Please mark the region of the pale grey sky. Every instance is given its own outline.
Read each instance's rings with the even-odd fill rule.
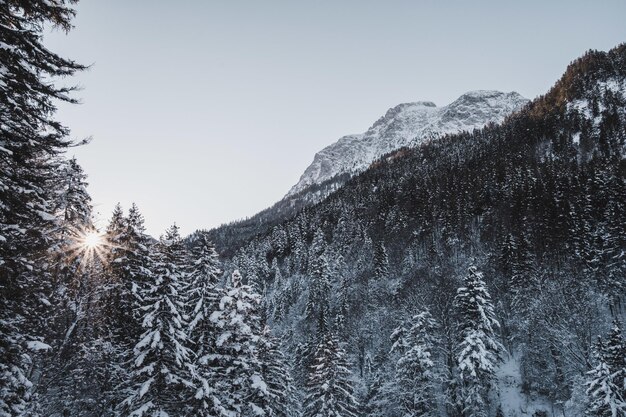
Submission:
[[[591,48],[606,50],[626,40],[626,1],[394,1],[342,0],[300,1],[240,1],[82,0],[77,7],[76,29],[67,36],[56,31],[45,37],[49,48],[94,67],[74,79],[85,89],[78,93],[84,104],[60,107],[59,118],[71,128],[74,137],[94,136],[92,144],[73,151],[89,176],[90,191],[101,220],[107,220],[116,201],[126,208],[135,200],[146,217],[148,231],[157,236],[174,221],[187,233],[255,214],[280,199],[298,179],[317,151],[346,134],[363,132],[389,108],[403,102],[429,100],[443,106],[468,90],[485,89],[516,91],[529,98],[545,92],[557,80],[569,62]]]

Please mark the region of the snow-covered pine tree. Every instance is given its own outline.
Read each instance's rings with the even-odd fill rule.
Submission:
[[[588,373],[587,392],[588,399],[587,410],[587,415],[595,417],[626,417],[626,341],[623,336],[619,323],[615,321],[613,327],[605,341],[599,339],[594,350],[597,361],[596,367]]]
[[[382,279],[387,277],[389,273],[389,262],[387,252],[383,242],[378,242],[375,247],[374,258],[374,277],[377,279]]]
[[[65,302],[72,303],[74,307],[81,304],[77,298],[79,289],[84,290],[88,283],[83,281],[85,270],[81,266],[91,254],[87,254],[82,240],[85,234],[93,231],[91,199],[86,190],[86,176],[75,159],[59,161],[59,167],[55,175],[50,181],[50,187],[57,195],[55,210],[56,223],[50,232],[54,239],[55,244],[49,250],[51,279],[54,287],[51,297],[59,308],[56,315],[68,314],[72,316],[78,313],[77,309],[66,306],[61,307]],[[64,317],[60,320],[68,324],[74,322],[74,318]],[[69,329],[58,329],[52,325],[56,329],[64,332]],[[95,271],[90,271],[95,277]]]
[[[121,246],[122,240],[122,235],[124,231],[125,222],[124,215],[124,211],[120,203],[117,203],[114,208],[106,230],[106,240],[111,247],[108,255],[111,257],[106,261],[108,263],[116,259],[115,253],[123,248]]]
[[[324,324],[318,325],[319,341],[315,350],[306,385],[306,396],[304,400],[303,411],[303,417],[357,417],[359,405],[354,395],[354,391],[351,380],[351,373],[346,353],[336,336]],[[320,321],[324,322],[322,311]]]
[[[10,0],[0,3],[0,37],[3,46],[0,50],[0,174],[0,298],[0,414],[19,416],[23,414],[30,395],[30,383],[27,370],[30,365],[30,353],[22,349],[28,342],[41,342],[41,333],[50,303],[45,296],[47,289],[46,277],[36,259],[41,254],[45,254],[52,244],[48,231],[53,222],[54,196],[47,193],[46,181],[53,176],[54,157],[69,145],[67,129],[51,117],[56,110],[55,101],[75,102],[69,95],[73,88],[57,87],[54,81],[60,77],[70,76],[85,67],[54,54],[42,45],[43,30],[50,25],[69,31],[75,11],[70,7],[74,1]]]
[[[503,347],[497,339],[495,330],[499,325],[495,317],[494,308],[482,274],[475,266],[470,266],[462,287],[458,289],[454,302],[458,317],[457,332],[459,339],[457,362],[459,385],[463,402],[464,417],[486,417],[488,413],[488,392],[492,385],[495,378],[495,371]]]
[[[274,258],[272,262],[273,278],[273,302],[274,306],[272,315],[275,320],[282,320],[289,306],[290,296],[290,289],[287,285],[286,287],[281,270],[278,264],[277,258]]]
[[[389,392],[399,404],[403,416],[410,416],[431,417],[437,416],[435,397],[437,379],[434,360],[435,344],[434,332],[437,324],[429,312],[425,310],[413,316],[407,326],[400,326],[394,333],[396,339],[392,347],[392,352],[397,351],[401,354],[396,364],[395,375],[393,382],[395,388]]]
[[[139,417],[158,417],[178,415],[188,399],[187,393],[194,387],[191,381],[192,359],[188,344],[184,314],[185,302],[182,298],[185,260],[187,256],[176,225],[169,228],[156,246],[157,250],[155,268],[151,282],[139,288],[139,294],[142,304],[140,310],[143,315],[142,324],[144,331],[134,349],[133,370],[131,374],[132,391],[121,405],[122,414]]]
[[[261,302],[261,297],[252,291],[251,287],[243,284],[241,274],[236,269],[231,276],[230,285],[219,303],[219,309],[212,314],[210,319],[218,329],[215,341],[215,352],[211,357],[211,364],[216,372],[213,389],[226,415],[236,415],[245,416],[271,414],[270,410],[264,409],[262,404],[257,404],[258,397],[262,397],[265,384],[261,376],[261,362],[257,353],[261,329],[260,319],[258,310]]]
[[[217,327],[210,319],[211,315],[219,308],[219,302],[222,296],[222,290],[217,287],[221,272],[218,256],[213,245],[205,233],[199,233],[192,245],[190,252],[190,258],[184,290],[189,310],[189,322],[187,329],[194,360],[194,372],[193,377],[196,388],[188,408],[193,415],[199,417],[220,416],[225,410],[220,405],[218,394],[214,387],[217,377],[216,370],[213,366],[215,358],[215,341],[217,334]]]
[[[105,236],[107,251],[105,260],[106,292],[103,308],[106,316],[109,320],[108,333],[117,347],[126,352],[128,357],[120,361],[130,360],[133,348],[140,336],[144,331],[141,324],[143,317],[140,311],[141,304],[141,291],[151,284],[155,262],[151,239],[145,232],[144,219],[136,205],[132,204],[127,217],[123,216],[122,210],[119,205],[115,208]]]
[[[56,231],[63,243],[68,244],[78,233],[93,230],[91,198],[87,191],[87,177],[82,168],[74,158],[67,160],[60,160],[57,172],[50,187],[58,196],[55,202],[54,213],[58,220],[58,225]]]
[[[52,340],[54,356],[44,361],[36,385],[39,395],[39,402],[46,414],[65,414],[86,416],[97,416],[110,411],[112,403],[112,387],[115,383],[111,367],[112,360],[110,344],[105,337],[105,321],[101,308],[102,263],[93,249],[85,247],[84,235],[95,232],[91,217],[91,200],[86,190],[86,176],[75,159],[59,160],[59,168],[55,177],[50,179],[50,188],[58,195],[54,212],[57,219],[56,226],[52,232],[58,245],[51,249],[51,275],[53,286],[51,301],[56,307],[52,316],[54,320],[49,327],[53,333]]]
[[[309,290],[306,308],[306,315],[310,321],[319,316],[322,310],[327,313],[331,290],[329,262],[325,254],[325,241],[322,231],[318,230],[315,235],[312,244],[309,257],[310,279]]]
[[[298,417],[300,412],[297,400],[297,396],[290,373],[290,369],[286,357],[281,351],[277,339],[271,334],[270,330],[266,325],[259,339],[257,353],[261,367],[258,374],[253,377],[253,387],[256,388],[253,392],[252,402],[264,413],[251,413],[250,416],[287,417]]]

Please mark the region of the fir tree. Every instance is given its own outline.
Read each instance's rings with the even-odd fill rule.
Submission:
[[[281,351],[277,340],[272,336],[269,328],[265,327],[259,339],[257,353],[260,363],[259,373],[253,376],[253,385],[256,389],[252,395],[251,401],[258,409],[251,410],[250,416],[264,415],[271,417],[299,417],[297,398],[286,357]]]
[[[351,381],[351,374],[345,352],[335,335],[326,329],[321,336],[313,357],[313,363],[310,368],[306,389],[306,396],[304,400],[303,417],[357,417],[358,403],[355,397]],[[318,328],[326,327],[319,324]]]
[[[54,175],[54,158],[69,146],[67,129],[51,117],[55,111],[55,100],[75,102],[68,94],[73,88],[57,87],[54,82],[60,77],[70,76],[84,67],[51,52],[42,45],[43,30],[50,25],[69,31],[74,12],[71,7],[72,1],[9,1],[0,3],[0,36],[3,46],[0,50],[0,103],[0,202],[0,312],[0,415],[22,415],[30,398],[31,385],[27,371],[31,364],[32,355],[21,348],[28,342],[41,341],[49,304],[46,295],[50,291],[44,264],[40,258],[54,243],[48,232],[55,219],[53,215],[55,195],[48,193],[47,180]]]
[[[587,392],[588,398],[587,415],[597,417],[626,417],[626,341],[622,334],[619,324],[616,321],[605,342],[600,339],[596,345],[595,352],[597,363],[596,367],[588,373]]]
[[[499,359],[502,346],[497,340],[495,330],[498,326],[490,296],[487,290],[482,273],[471,265],[464,280],[464,285],[458,289],[455,301],[458,317],[458,323],[457,332],[459,336],[459,344],[457,358],[458,375],[465,417],[483,417],[488,415],[487,393],[495,378],[495,369]]]
[[[387,252],[383,242],[381,242],[376,245],[375,249],[374,258],[374,274],[375,278],[380,279],[386,278],[389,273],[389,262]]]
[[[311,249],[311,254],[312,258],[309,263],[311,281],[310,281],[308,298],[306,306],[306,314],[309,319],[313,319],[319,316],[322,310],[327,311],[331,289],[330,278],[330,268],[325,253],[325,247],[324,238],[322,232],[318,231],[315,236]]]
[[[214,387],[217,375],[212,356],[216,351],[215,340],[218,329],[210,319],[214,311],[218,310],[221,297],[221,290],[216,287],[221,273],[218,256],[213,245],[206,234],[200,233],[192,246],[190,256],[190,264],[184,290],[187,303],[191,310],[189,315],[190,319],[187,329],[195,362],[194,383],[196,387],[191,408],[194,416],[211,416],[220,415],[224,410],[220,405],[218,394]]]
[[[131,375],[132,393],[122,404],[122,410],[127,415],[141,417],[145,416],[158,417],[165,415],[175,415],[184,408],[187,393],[193,386],[191,380],[192,360],[185,328],[183,290],[184,269],[185,252],[176,226],[171,226],[159,243],[154,275],[151,282],[139,288],[139,296],[142,304],[140,310],[143,315],[142,324],[144,331],[134,349],[133,371]]]
[[[230,286],[219,302],[219,309],[212,314],[210,319],[217,329],[215,341],[215,354],[211,356],[212,366],[216,369],[215,382],[212,388],[216,393],[224,413],[234,413],[238,415],[247,415],[263,409],[261,404],[256,404],[255,399],[263,392],[264,385],[259,382],[261,364],[257,356],[257,352],[261,329],[258,311],[261,301],[261,297],[253,292],[251,287],[243,284],[241,274],[237,270],[232,273]]]
[[[397,387],[391,394],[400,404],[403,416],[409,417],[418,416],[423,417],[436,416],[435,390],[436,376],[435,364],[433,355],[435,348],[433,333],[436,327],[436,323],[428,311],[424,311],[412,317],[409,330],[401,326],[393,333],[395,341],[391,352],[397,351],[401,354],[396,364],[394,383]]]

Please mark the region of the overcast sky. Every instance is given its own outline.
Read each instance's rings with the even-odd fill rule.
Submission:
[[[102,226],[118,200],[125,208],[136,201],[146,218],[147,231],[157,236],[174,221],[187,233],[252,215],[276,202],[294,185],[317,151],[346,134],[363,132],[389,108],[403,102],[429,100],[444,106],[466,91],[480,89],[516,91],[530,99],[547,91],[571,61],[590,48],[606,50],[626,40],[626,1],[401,1],[333,0],[326,1],[80,0],[74,30],[67,35],[55,31],[45,37],[49,48],[93,67],[74,79],[84,89],[77,94],[84,104],[60,107],[58,118],[71,128],[73,137],[94,136],[92,144],[73,151],[89,176],[90,190]]]

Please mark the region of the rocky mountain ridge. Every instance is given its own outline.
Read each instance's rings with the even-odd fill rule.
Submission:
[[[298,182],[288,193],[287,197],[295,196],[313,185],[319,185],[339,175],[350,174],[348,177],[363,171],[373,162],[386,154],[403,147],[415,147],[427,141],[449,134],[481,128],[490,123],[500,123],[509,115],[524,106],[529,101],[516,92],[506,93],[488,90],[479,90],[465,93],[449,105],[438,107],[430,101],[423,101],[400,104],[390,109],[364,133],[345,136],[316,154],[312,163],[305,171]]]

